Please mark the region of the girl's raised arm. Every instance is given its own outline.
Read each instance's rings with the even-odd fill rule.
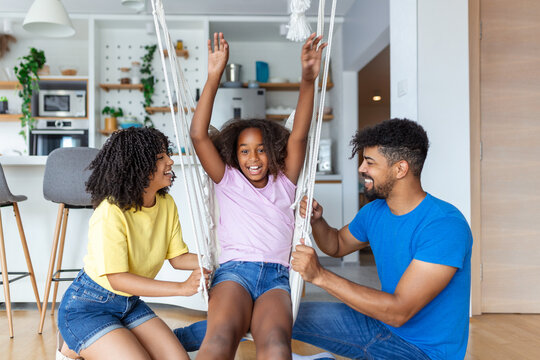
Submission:
[[[190,136],[198,156],[204,169],[215,183],[219,183],[223,177],[225,169],[225,165],[208,134],[214,100],[218,89],[220,80],[228,60],[229,54],[229,47],[222,33],[214,33],[213,49],[211,40],[208,40],[208,77],[194,114],[190,130]]]
[[[296,109],[294,124],[287,145],[287,157],[285,161],[285,174],[291,182],[296,183],[304,162],[308,135],[313,111],[313,102],[315,87],[315,81],[319,73],[321,61],[322,50],[326,47],[327,43],[324,43],[318,46],[323,36],[317,37],[314,32],[306,41],[302,48],[301,60],[302,68],[302,77],[298,101]]]

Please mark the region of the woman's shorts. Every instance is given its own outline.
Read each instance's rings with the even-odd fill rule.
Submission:
[[[222,264],[216,271],[213,278],[212,287],[224,281],[232,281],[242,285],[250,295],[253,301],[269,290],[280,289],[287,291],[290,295],[289,274],[289,269],[281,264],[260,262],[242,261],[229,261]]]
[[[156,316],[154,312],[137,296],[126,297],[110,292],[92,280],[82,269],[64,295],[58,311],[58,328],[65,342],[70,349],[78,353],[88,347],[100,338],[111,331],[120,328],[132,329]]]

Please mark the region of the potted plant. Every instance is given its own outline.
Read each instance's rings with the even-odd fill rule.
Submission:
[[[105,118],[105,131],[110,133],[114,132],[117,128],[118,127],[117,118],[123,116],[123,109],[120,107],[116,108],[107,106],[103,108],[102,113],[104,115],[109,115],[109,116]]]
[[[38,71],[45,64],[46,59],[43,51],[34,48],[30,48],[30,54],[21,58],[19,65],[14,67],[14,71],[20,85],[20,89],[18,93],[19,97],[22,99],[21,110],[22,115],[20,119],[21,121],[21,129],[20,134],[26,139],[26,130],[30,131],[33,129],[35,120],[31,114],[30,106],[32,94],[34,90],[39,90],[38,79],[39,81]]]
[[[6,114],[8,110],[8,101],[6,97],[7,96],[1,96],[0,99],[0,114]]]

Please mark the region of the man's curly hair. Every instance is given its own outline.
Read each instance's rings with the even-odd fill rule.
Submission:
[[[171,156],[170,143],[167,137],[157,129],[144,127],[142,128],[130,128],[114,132],[106,142],[88,168],[92,172],[86,184],[86,189],[91,195],[92,202],[94,209],[105,199],[114,204],[124,211],[133,208],[140,210],[143,204],[144,189],[149,186],[151,177],[157,169],[157,156],[164,152]],[[158,194],[163,196],[168,192],[169,186],[159,190]]]
[[[424,129],[417,123],[411,120],[394,118],[357,132],[351,141],[351,145],[353,146],[351,159],[357,153],[361,154],[364,148],[378,146],[380,153],[384,155],[390,165],[402,160],[407,161],[412,172],[415,176],[419,177],[421,173],[427,154],[429,146],[428,138]]]
[[[267,155],[269,173],[276,176],[285,169],[285,161],[287,154],[287,144],[290,133],[286,128],[274,122],[261,119],[237,120],[239,119],[231,120],[224,124],[220,132],[215,132],[210,134],[212,140],[225,164],[240,170],[240,168],[237,157],[238,135],[244,130],[250,128],[256,128],[260,130],[262,134],[264,148]]]

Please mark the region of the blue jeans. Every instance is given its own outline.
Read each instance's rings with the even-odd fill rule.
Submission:
[[[289,269],[281,264],[273,263],[245,261],[229,261],[222,264],[216,271],[212,283],[212,287],[222,282],[232,281],[242,286],[250,295],[253,301],[255,301],[266,292],[275,289],[282,289],[290,294],[289,275]]]
[[[429,360],[428,356],[416,346],[406,341],[394,334],[379,321],[362,314],[342,303],[316,302],[307,302],[300,305],[298,316],[293,328],[293,339],[305,342],[326,350],[338,355],[355,359],[378,359],[411,360],[416,359]],[[184,328],[175,329],[174,332],[187,351],[194,351],[199,349],[206,331],[206,321],[201,321]]]
[[[137,296],[126,297],[111,292],[94,282],[82,269],[65,293],[58,309],[58,328],[65,342],[69,348],[77,353],[91,345],[101,337],[114,330],[122,327],[132,329],[155,317],[155,313]]]

